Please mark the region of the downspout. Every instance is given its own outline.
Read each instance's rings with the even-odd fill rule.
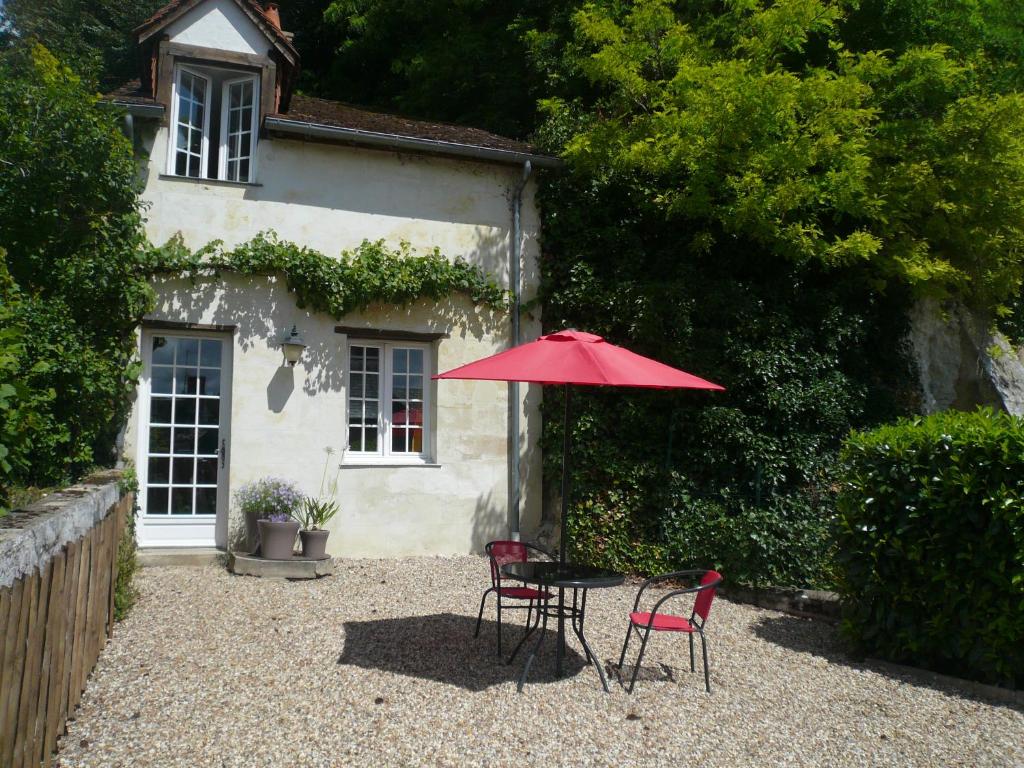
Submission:
[[[520,345],[520,318],[522,297],[521,262],[522,251],[521,214],[523,193],[532,172],[531,160],[526,160],[523,165],[522,178],[512,195],[513,222],[510,255],[510,283],[512,291],[511,330],[511,342],[513,347]],[[511,458],[509,484],[509,501],[508,522],[511,540],[520,541],[521,474],[520,465],[520,382],[509,382],[508,388],[509,410],[509,447]]]

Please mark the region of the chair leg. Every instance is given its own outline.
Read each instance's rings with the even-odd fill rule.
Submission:
[[[689,641],[689,649],[690,659],[691,673],[695,671],[695,654],[693,632],[688,633]]]
[[[647,630],[643,635],[641,647],[636,661],[636,665],[628,688],[626,693],[631,693],[635,684],[650,634],[650,630]]]
[[[703,631],[701,634],[704,670],[706,689],[707,693],[711,693],[710,679],[707,644]]]
[[[618,667],[621,671],[624,661],[624,660],[633,629],[631,621],[627,626],[627,632],[620,656]]]
[[[475,630],[474,633],[474,638],[478,637],[480,629],[486,598],[493,591],[493,587],[488,589],[484,592],[482,597]]]
[[[500,658],[502,654],[502,606],[500,592],[497,596],[497,654]]]

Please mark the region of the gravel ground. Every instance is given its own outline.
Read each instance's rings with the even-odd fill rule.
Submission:
[[[711,766],[1024,765],[1024,711],[883,674],[843,657],[829,625],[717,599],[709,619],[714,695],[704,694],[702,674],[689,672],[685,639],[675,634],[653,638],[633,696],[614,682],[607,696],[573,644],[570,649],[568,678],[553,678],[553,641],[546,641],[522,696],[514,688],[523,657],[509,667],[496,661],[492,602],[479,640],[471,638],[479,598],[488,578],[486,561],[476,557],[339,561],[335,576],[313,582],[284,582],[232,576],[217,568],[150,568],[139,573],[141,600],[104,651],[58,754],[60,766],[183,766],[504,765],[538,764],[594,766],[693,764]],[[595,591],[588,602],[588,638],[602,661],[617,662],[635,586]],[[505,640],[518,640],[523,615],[514,613]]]

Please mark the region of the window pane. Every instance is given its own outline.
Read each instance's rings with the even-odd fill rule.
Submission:
[[[173,445],[173,453],[177,455],[189,455],[194,453],[195,443],[195,428],[174,428]]]
[[[377,374],[367,373],[365,376],[365,397],[375,399],[379,398],[379,377]]]
[[[196,482],[199,484],[217,484],[217,458],[210,458],[208,459],[197,459]]]
[[[175,394],[196,394],[197,383],[196,376],[196,371],[193,369],[187,369],[177,368],[175,371]]]
[[[215,425],[219,424],[219,409],[220,401],[217,399],[204,399],[199,399],[199,413],[198,420],[200,424],[204,424]]]
[[[220,395],[220,373],[219,369],[210,369],[204,368],[200,370],[199,393],[206,395]]]
[[[153,393],[157,393],[170,394],[172,390],[171,388],[172,380],[172,368],[167,366],[153,366],[151,373],[151,388]]]
[[[167,484],[170,480],[170,468],[169,464],[170,460],[166,458],[150,458],[148,461],[148,484]]]
[[[216,513],[217,488],[197,488],[195,494],[195,514],[212,515]]]
[[[423,453],[423,430],[421,429],[410,428],[409,433],[409,444],[410,452],[417,453]]]
[[[350,355],[349,360],[351,371],[359,371],[363,370],[364,356],[364,348],[362,347],[354,346],[350,348]]]
[[[403,425],[407,424],[409,415],[405,403],[394,402],[392,408],[392,423],[396,425]]]
[[[172,401],[170,398],[160,397],[154,397],[151,399],[150,418],[150,423],[159,423],[168,424],[171,422],[172,406],[171,408]]]
[[[182,514],[187,515],[192,514],[192,487],[187,488],[173,488],[171,492],[171,514],[176,515]]]
[[[175,174],[178,175],[183,176],[187,175],[188,167],[188,155],[183,150],[176,153],[175,168]]]
[[[349,393],[350,399],[358,400],[364,397],[364,387],[363,385],[364,375],[359,373],[353,373],[350,378],[350,391]]]
[[[158,336],[154,336],[152,340],[152,364],[164,364],[168,365],[173,364],[174,345],[173,341],[169,341],[166,337]]]
[[[200,427],[198,430],[198,438],[197,453],[201,455],[213,455],[217,454],[218,448],[218,429],[207,427]]]
[[[200,177],[200,158],[192,154],[189,158],[188,170],[187,175],[196,178]]]
[[[188,150],[192,155],[198,155],[201,153],[202,145],[202,132],[198,126],[191,130],[189,135]],[[193,159],[198,161],[198,157]]]
[[[193,475],[194,467],[194,460],[191,458],[175,458],[173,461],[173,470],[172,481],[174,485],[191,484],[195,481]]]
[[[239,180],[244,181],[248,181],[250,174],[250,163],[248,159],[243,159],[240,161]]]
[[[405,373],[407,370],[408,354],[408,350],[404,349],[393,349],[393,371],[396,373]]]
[[[411,375],[408,381],[409,386],[408,393],[409,398],[415,400],[423,400],[423,377],[421,376]]]
[[[393,453],[402,453],[406,452],[406,437],[407,431],[404,427],[392,429],[392,447],[391,449]]]
[[[423,373],[423,349],[409,349],[409,373]]]
[[[374,426],[365,428],[365,437],[364,450],[368,452],[376,452],[378,449],[378,435],[376,427]]]
[[[150,428],[149,439],[149,452],[156,454],[166,454],[170,453],[171,432],[170,428],[158,427]]]
[[[178,398],[175,403],[175,419],[174,423],[180,425],[191,425],[195,424],[196,412],[196,401],[192,398]]]
[[[168,510],[168,488],[149,488],[147,492],[147,505],[146,514],[167,514]]]
[[[349,445],[348,449],[351,451],[364,451],[362,440],[362,431],[360,427],[354,426],[350,426],[349,431]]]
[[[407,388],[406,384],[407,380],[405,375],[393,375],[392,392],[392,397],[396,400],[404,400],[407,396]]]
[[[221,363],[222,347],[222,342],[217,340],[203,340],[201,343],[201,356],[200,363],[205,367],[220,367]]]
[[[379,372],[379,359],[380,349],[372,347],[370,348],[366,348],[365,370],[372,372]]]
[[[176,364],[179,366],[195,366],[198,364],[199,344],[199,340],[192,338],[181,338],[177,340],[177,357]]]
[[[379,413],[378,412],[379,401],[373,400],[369,400],[365,402],[365,420],[366,424],[375,426],[377,423]]]

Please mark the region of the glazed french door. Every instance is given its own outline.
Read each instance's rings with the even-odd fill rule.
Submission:
[[[138,465],[141,513],[137,534],[141,546],[223,546],[226,536],[231,364],[231,335],[209,332],[146,330],[142,333],[144,374],[140,389]]]

